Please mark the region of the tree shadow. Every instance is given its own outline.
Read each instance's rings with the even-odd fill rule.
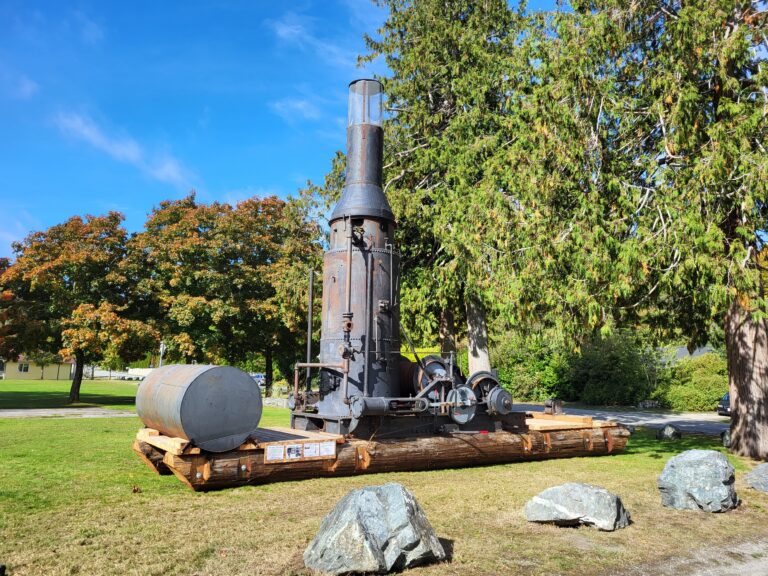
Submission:
[[[135,402],[135,397],[128,395],[115,395],[81,392],[80,397],[80,402],[76,404],[68,404],[68,391],[4,391],[0,389],[0,409],[35,409],[58,408],[77,408],[123,406],[133,406]]]
[[[692,435],[685,435],[679,440],[656,440],[655,435],[655,430],[639,429],[630,439],[622,454],[631,455],[644,455],[656,459],[665,459],[685,451],[693,449],[723,449],[718,437],[702,434]]]

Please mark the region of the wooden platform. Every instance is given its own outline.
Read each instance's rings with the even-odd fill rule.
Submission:
[[[528,413],[526,420],[527,432],[460,433],[401,439],[358,440],[319,432],[308,432],[276,427],[258,429],[247,442],[230,452],[214,453],[202,451],[184,439],[166,437],[156,430],[145,428],[138,432],[132,448],[152,470],[160,474],[173,474],[194,490],[209,490],[233,486],[310,478],[396,471],[408,471],[460,467],[552,458],[610,454],[624,450],[629,436],[627,428],[612,422],[594,421],[589,417]]]

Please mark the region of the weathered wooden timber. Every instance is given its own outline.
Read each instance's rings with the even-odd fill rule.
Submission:
[[[518,433],[507,431],[434,435],[410,438],[359,440],[337,435],[277,428],[260,428],[251,439],[234,450],[221,453],[206,452],[186,442],[166,437],[151,429],[141,429],[132,447],[147,465],[160,474],[173,473],[183,482],[196,491],[281,481],[360,474],[464,467],[542,459],[611,454],[624,450],[630,434],[626,428],[613,422],[594,422],[588,417],[564,417],[550,418],[532,413],[526,421],[527,431]]]

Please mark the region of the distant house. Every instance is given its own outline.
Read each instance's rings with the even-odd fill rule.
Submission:
[[[4,379],[43,380],[71,380],[74,372],[74,360],[65,360],[62,362],[50,364],[43,367],[29,360],[21,354],[16,361],[6,360],[4,363]]]

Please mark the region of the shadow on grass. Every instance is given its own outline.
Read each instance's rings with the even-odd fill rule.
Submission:
[[[445,552],[446,556],[445,561],[447,562],[451,562],[453,558],[454,548],[454,540],[446,538],[440,537],[439,536],[439,540]]]
[[[0,409],[31,409],[64,408],[111,407],[113,406],[126,407],[134,406],[135,398],[129,395],[115,395],[81,392],[80,397],[80,403],[74,404],[67,404],[68,398],[68,392],[64,391],[0,391]]]
[[[684,435],[680,440],[656,440],[654,430],[638,430],[630,439],[623,453],[630,455],[642,455],[657,459],[664,459],[687,450],[696,449],[723,449],[717,437],[705,435]]]

